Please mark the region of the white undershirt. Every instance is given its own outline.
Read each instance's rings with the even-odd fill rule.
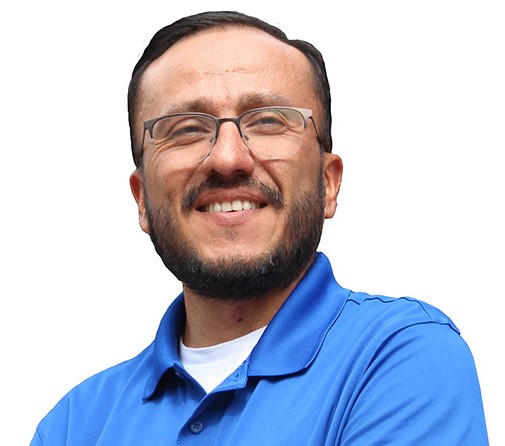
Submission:
[[[182,341],[182,336],[179,342],[179,352],[181,361],[185,368],[198,383],[209,393],[222,382],[243,363],[259,340],[266,327],[261,328],[246,335],[230,341],[209,347],[199,348],[190,348],[185,346]]]

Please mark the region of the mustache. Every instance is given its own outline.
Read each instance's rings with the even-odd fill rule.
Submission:
[[[261,194],[267,198],[270,204],[279,209],[285,206],[283,195],[279,189],[270,186],[263,183],[258,180],[251,177],[239,176],[232,179],[224,179],[217,177],[211,178],[187,190],[182,199],[182,210],[185,212],[189,212],[194,206],[194,204],[200,194],[206,190],[221,189],[231,189],[237,187],[247,187],[261,193]]]

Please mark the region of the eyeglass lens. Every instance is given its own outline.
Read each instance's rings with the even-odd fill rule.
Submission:
[[[285,158],[294,154],[301,147],[304,135],[305,119],[301,112],[295,109],[285,108],[266,108],[248,111],[237,119],[243,141],[252,152],[257,156],[264,159]],[[210,152],[215,143],[223,124],[230,120],[226,118],[219,120],[209,115],[185,113],[163,117],[155,122],[151,132],[153,143],[162,150],[169,150],[178,158],[184,159],[186,163],[195,163],[204,159]]]

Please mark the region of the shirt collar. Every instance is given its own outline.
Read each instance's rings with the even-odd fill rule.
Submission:
[[[184,327],[186,318],[183,294],[182,292],[172,303],[162,319],[153,344],[152,355],[152,370],[147,380],[143,398],[147,399],[152,396],[160,380],[167,370],[174,367],[179,362],[178,345],[179,339]]]
[[[326,256],[321,253],[317,253],[314,263],[269,324],[265,332],[253,351],[249,361],[248,376],[276,376],[290,374],[298,372],[309,366],[316,356],[328,331],[339,315],[350,292],[340,287],[334,278],[330,263]]]
[[[340,313],[349,292],[338,285],[334,278],[330,263],[325,254],[317,253],[314,262],[295,289],[274,317],[250,356],[247,375],[252,376],[277,376],[299,372],[310,365],[317,354],[327,332]],[[181,293],[169,307],[161,322],[154,342],[152,355],[153,367],[146,383],[144,399],[151,397],[163,375],[171,368],[180,366],[178,351],[178,342],[186,320],[183,295]]]

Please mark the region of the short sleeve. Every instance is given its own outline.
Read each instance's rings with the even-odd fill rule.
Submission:
[[[481,395],[474,360],[468,347],[459,334],[448,325],[435,323],[422,323],[404,328],[386,338],[373,355],[359,382],[344,433],[342,446],[405,445],[484,446],[488,445]]]

